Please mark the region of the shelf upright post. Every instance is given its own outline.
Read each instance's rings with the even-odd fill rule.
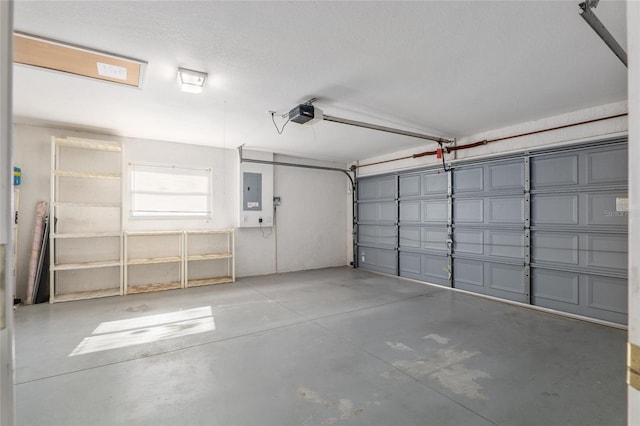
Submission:
[[[54,271],[56,247],[55,246],[55,236],[57,232],[56,213],[55,215],[57,197],[56,193],[56,189],[58,186],[58,178],[54,171],[58,168],[57,163],[58,157],[57,153],[56,136],[51,137],[50,165],[51,163],[49,213],[49,248],[50,252],[49,271],[49,281],[50,287],[49,300],[50,304],[55,302],[55,284],[56,272]]]

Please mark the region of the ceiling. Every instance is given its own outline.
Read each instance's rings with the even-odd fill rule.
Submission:
[[[313,158],[348,161],[426,145],[424,140],[326,122],[309,125],[288,124],[282,135],[277,134],[268,111],[284,112],[312,96],[319,98],[315,105],[334,116],[449,137],[461,137],[539,118],[627,99],[626,68],[578,15],[578,1],[351,2],[87,1],[20,1],[15,4],[14,29],[149,62],[141,89],[17,65],[14,74],[14,115],[20,120],[87,128],[124,136],[234,148],[238,145]],[[603,0],[594,12],[626,49],[626,2]],[[178,66],[209,72],[209,83],[202,94],[180,93],[175,79]]]

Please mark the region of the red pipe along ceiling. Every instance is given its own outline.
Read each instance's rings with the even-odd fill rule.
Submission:
[[[443,147],[443,152],[448,153],[460,150],[469,149],[495,142],[522,137],[552,131],[558,130],[581,125],[607,120],[627,116],[629,113],[622,113],[620,114],[583,121],[575,123],[558,126],[519,134],[471,143],[459,146],[447,147]],[[398,161],[408,159],[420,158],[426,156],[437,155],[437,150],[418,153],[411,155],[355,166],[358,168]]]

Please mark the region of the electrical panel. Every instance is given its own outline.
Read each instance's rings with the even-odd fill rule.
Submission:
[[[262,173],[243,172],[243,211],[262,211]]]
[[[242,162],[239,166],[239,199],[240,205],[238,227],[242,228],[249,227],[263,228],[273,226],[274,209],[273,197],[273,165],[260,163],[248,162]],[[259,151],[243,150],[243,157],[249,159],[265,161],[269,162],[273,161],[273,154]]]

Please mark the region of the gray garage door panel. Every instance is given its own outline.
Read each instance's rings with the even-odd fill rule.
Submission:
[[[618,200],[627,197],[627,141],[619,140],[607,144],[557,148],[509,158],[457,164],[448,174],[431,171],[400,172],[396,175],[359,179],[359,249],[365,249],[363,267],[441,285],[450,285],[465,290],[622,324],[627,321],[627,213],[616,210]]]
[[[489,164],[458,169],[454,170],[453,191],[457,194],[464,194],[484,192],[496,192],[500,191],[517,192],[523,192],[525,185],[525,170],[524,161],[520,159],[515,161],[503,162],[498,162]]]
[[[379,246],[379,248],[394,249],[396,244],[396,231],[395,227],[391,226],[365,225],[359,225],[359,243],[370,246]]]
[[[590,152],[586,153],[587,167],[587,184],[607,184],[617,182],[625,183],[628,179],[628,168],[620,166],[627,163],[627,148],[619,148],[617,149],[609,149],[602,151]]]
[[[628,242],[626,234],[614,235],[616,234],[586,234],[586,249],[584,252],[585,258],[585,265],[590,267],[607,268],[614,268],[626,273],[628,265]]]
[[[524,163],[521,159],[513,163],[504,163],[494,164],[486,166],[485,173],[488,191],[509,190],[523,190],[525,185],[525,170]]]
[[[533,195],[532,198],[531,213],[533,226],[540,225],[579,225],[579,194],[571,194]]]
[[[449,286],[449,264],[447,256],[440,256],[400,251],[400,276],[414,279],[440,285]]]
[[[595,148],[565,153],[545,155],[531,158],[531,189],[550,189],[558,187],[573,187],[577,186],[588,187],[616,184],[626,185],[628,179],[627,164],[627,150],[626,146],[619,145],[614,147]]]
[[[446,228],[424,226],[426,227],[418,226],[400,226],[400,249],[437,251],[441,252],[440,255],[446,255],[448,248],[447,244],[448,236]]]
[[[391,274],[396,274],[396,254],[395,250],[387,250],[370,247],[360,246],[358,249],[360,266],[369,270]]]
[[[524,222],[524,200],[522,196],[515,197],[497,197],[487,198],[486,208],[487,206],[487,219],[490,224],[515,224],[522,225]]]
[[[585,275],[587,290],[587,307],[622,314],[627,314],[627,280],[601,276]]]
[[[359,181],[358,186],[358,197],[359,201],[382,199],[394,199],[396,190],[395,185],[395,177],[386,177],[384,178],[377,178]]]
[[[458,254],[477,255],[481,256],[484,255],[484,230],[480,229],[454,229],[454,252]]]
[[[519,259],[524,259],[525,253],[524,254],[525,236],[524,231],[518,231],[496,230],[491,229],[485,231],[486,237],[486,251],[485,255],[489,256]]]
[[[609,269],[614,274],[625,274],[627,269],[627,234],[619,233],[558,232],[532,231],[532,247],[531,252],[533,265],[544,266],[545,263],[563,266],[568,269],[579,267],[586,270],[593,269],[602,270]]]
[[[445,195],[446,197],[448,186],[448,179],[446,174],[428,173],[405,176],[400,176],[400,192],[399,194],[401,198],[410,197],[419,197],[437,195]]]
[[[476,260],[460,258],[455,258],[453,262],[453,268],[454,272],[453,279],[454,287],[464,290],[470,291],[521,302],[527,302],[528,298],[526,294],[524,275],[525,275],[524,266],[489,262],[484,260]]]
[[[579,249],[580,233],[534,231],[532,234],[532,243],[531,256],[534,263],[544,262],[562,264],[570,266],[577,266],[579,263]]]
[[[492,257],[514,259],[524,259],[525,253],[524,254],[525,236],[524,231],[500,229],[474,229],[456,228],[454,231],[454,252],[459,256],[469,255],[476,256]]]
[[[446,224],[448,217],[448,205],[446,199],[433,199],[431,200],[420,200],[402,201],[400,205],[400,223],[423,223]]]
[[[627,197],[627,190],[619,190],[606,193],[591,193],[585,194],[585,202],[587,210],[587,216],[586,220],[588,225],[597,225],[611,227],[627,227],[627,216],[625,212],[616,212],[616,199]]]
[[[524,201],[524,195],[516,196],[502,196],[478,198],[455,198],[453,218],[455,226],[471,225],[476,226],[480,225],[513,226],[523,226],[525,218]]]
[[[463,199],[455,198],[453,219],[455,224],[471,224],[476,225],[485,223],[484,208],[484,199],[479,198],[477,199]]]
[[[574,186],[579,184],[579,174],[578,170],[579,154],[565,154],[556,156],[547,156],[531,159],[531,184],[533,189],[544,188],[551,188],[561,186]]]
[[[454,173],[455,178],[453,188],[455,193],[476,192],[484,191],[484,171],[482,166],[457,170]]]
[[[531,217],[533,226],[546,225],[566,226],[566,225],[587,227],[588,226],[596,226],[626,228],[627,224],[627,215],[616,211],[616,199],[628,196],[625,188],[606,192],[598,191],[575,193],[561,193],[543,194],[537,193],[532,196],[532,210]]]
[[[532,303],[538,306],[617,323],[625,324],[627,320],[627,283],[625,279],[583,274],[576,272],[549,270],[541,268],[532,268]]]
[[[395,223],[396,220],[397,210],[395,202],[369,202],[358,204],[358,217],[360,222],[382,222]]]

